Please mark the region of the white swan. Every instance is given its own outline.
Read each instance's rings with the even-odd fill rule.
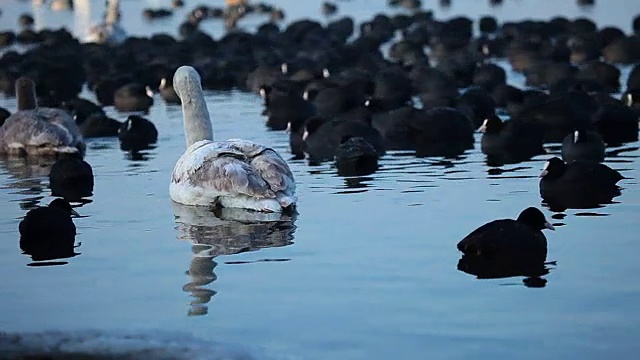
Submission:
[[[73,118],[64,110],[53,108],[38,107],[37,102],[34,81],[25,77],[21,77],[15,83],[18,111],[11,115],[0,128],[0,154],[16,155],[20,156],[33,155],[51,156],[61,153],[70,153],[84,155],[85,145],[82,135]]]
[[[269,212],[279,212],[296,204],[294,177],[287,164],[273,149],[246,140],[232,139],[225,141],[214,142],[210,118],[202,90],[200,77],[196,70],[189,66],[182,66],[176,70],[173,80],[173,86],[182,103],[187,149],[177,162],[172,173],[170,188],[171,200],[186,205],[218,205],[223,207],[238,208]]]
[[[127,39],[127,35],[123,28],[119,25],[119,0],[108,0],[107,6],[107,10],[104,21],[91,27],[88,31],[88,35],[85,42],[96,43],[119,44],[123,42]]]

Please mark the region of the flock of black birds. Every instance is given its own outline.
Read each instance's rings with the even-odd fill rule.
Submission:
[[[216,40],[200,29],[201,23],[223,16],[214,9],[199,5],[181,26],[178,38],[162,33],[147,37],[129,37],[122,43],[82,43],[64,29],[32,31],[28,35],[0,33],[1,46],[17,43],[38,45],[23,53],[9,50],[0,58],[0,92],[13,97],[16,79],[26,76],[34,81],[40,105],[65,109],[72,114],[85,137],[119,136],[123,150],[136,152],[155,142],[158,135],[153,123],[139,115],[131,115],[124,123],[108,118],[102,107],[113,106],[120,112],[147,111],[154,103],[152,93],[157,91],[167,104],[180,104],[171,82],[174,70],[187,63],[199,71],[204,90],[240,89],[262,97],[267,129],[288,132],[293,159],[308,159],[310,165],[332,161],[341,176],[363,176],[377,171],[379,158],[391,150],[413,151],[417,157],[432,156],[454,158],[475,146],[474,132],[481,131],[480,147],[490,167],[516,164],[547,153],[550,144],[558,145],[562,156],[549,158],[539,182],[540,195],[551,210],[593,208],[610,202],[621,193],[617,183],[624,176],[603,164],[608,149],[638,140],[638,118],[640,114],[640,16],[634,17],[631,35],[615,27],[601,27],[585,17],[498,23],[495,17],[436,19],[431,11],[420,9],[420,1],[388,1],[389,6],[404,6],[412,12],[376,16],[357,25],[348,15],[323,24],[309,19],[294,20],[282,28],[272,18],[250,33],[237,27]],[[547,240],[540,230],[552,227],[538,208],[528,208],[515,220],[497,220],[478,228],[457,245],[464,255],[457,267],[476,276],[524,275],[534,279],[546,273]],[[47,209],[32,210],[19,227],[23,238],[34,234],[32,227],[49,227],[46,234],[61,226],[73,227],[67,203],[55,199]],[[51,188],[59,186],[53,178],[56,174],[75,174],[74,166],[81,167],[84,178],[93,180],[90,166],[80,159],[63,159],[52,168]],[[527,89],[507,84],[507,74],[500,61],[525,77]],[[99,105],[77,96],[85,84],[96,95]],[[625,84],[621,84],[620,65],[633,66]],[[65,221],[42,220],[47,211]],[[240,12],[245,16],[259,7],[253,6]],[[338,7],[322,8],[335,16]],[[77,174],[73,189],[82,186]],[[69,199],[62,190],[53,193]],[[4,118],[9,112],[0,108]]]

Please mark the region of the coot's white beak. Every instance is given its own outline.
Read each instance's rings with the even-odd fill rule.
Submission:
[[[629,108],[630,107],[633,105],[633,97],[631,93],[628,93],[626,96],[626,104]]]
[[[549,162],[546,162],[544,166],[542,171],[539,176],[541,178],[547,175],[548,174],[548,170],[547,169],[549,165]]]
[[[154,95],[154,94],[150,87],[148,86],[147,85],[145,89],[146,91],[146,95],[149,97],[153,97]]]
[[[291,122],[289,122],[288,121],[287,126],[285,130],[285,133],[289,134],[290,132],[291,134]]]
[[[487,128],[488,119],[485,119],[482,124],[478,129],[478,131],[483,133],[486,132]]]
[[[555,231],[555,228],[550,222],[546,221],[544,225],[545,225],[545,228],[550,230]]]
[[[302,140],[305,141],[306,141],[307,137],[308,139],[309,134],[307,130],[305,128],[304,134],[303,132]]]
[[[302,96],[304,100],[309,100],[309,93],[310,92],[306,91],[302,94],[304,95]]]

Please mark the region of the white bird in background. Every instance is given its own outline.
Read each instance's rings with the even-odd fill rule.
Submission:
[[[86,42],[117,44],[124,42],[128,36],[119,23],[120,16],[119,5],[119,0],[108,0],[107,5],[107,10],[104,22],[93,26],[89,30]]]
[[[295,180],[289,167],[279,154],[271,148],[247,140],[233,139],[225,141],[213,141],[212,125],[202,89],[200,76],[194,68],[189,66],[182,66],[176,70],[173,80],[173,86],[182,103],[184,127],[187,145],[187,149],[177,162],[172,173],[170,188],[170,195],[172,200],[180,204],[208,206],[214,205],[231,208],[240,208],[268,212],[279,212],[296,204],[297,200],[295,194]]]

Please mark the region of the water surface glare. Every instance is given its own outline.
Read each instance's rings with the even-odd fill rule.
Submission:
[[[95,195],[75,209],[83,216],[73,219],[78,229],[76,256],[40,266],[18,248],[18,222],[30,208],[51,202],[47,169],[38,163],[2,162],[0,168],[0,271],[5,274],[0,289],[0,331],[70,330],[75,338],[89,337],[84,346],[141,347],[126,334],[144,333],[139,340],[192,349],[178,356],[245,359],[247,351],[257,358],[328,359],[574,359],[633,358],[638,352],[640,285],[634,274],[638,273],[640,190],[636,177],[640,166],[637,142],[609,150],[605,163],[623,173],[622,195],[601,208],[569,210],[557,213],[541,208],[558,230],[546,233],[549,244],[546,284],[517,277],[481,280],[456,269],[460,256],[455,243],[481,224],[499,218],[515,218],[526,206],[541,206],[537,178],[548,154],[523,163],[489,168],[476,140],[476,148],[455,159],[417,158],[405,152],[390,152],[382,158],[380,171],[365,177],[340,178],[330,164],[311,167],[301,160],[289,161],[298,183],[299,206],[297,216],[247,218],[231,211],[212,215],[171,203],[168,193],[169,174],[185,147],[180,107],[165,105],[157,95],[149,116],[160,132],[157,146],[134,158],[119,149],[118,138],[90,139],[86,159],[95,173]],[[574,0],[506,1],[504,7],[490,8],[487,1],[456,0],[447,11],[436,6],[437,1],[422,1],[434,8],[436,17],[445,18],[464,13],[473,17],[490,13],[505,21],[531,16],[542,19],[556,15],[593,17],[600,26],[615,25],[629,32],[632,17],[640,12],[639,1],[601,1],[593,8],[579,8]],[[268,144],[288,158],[288,138],[284,132],[267,132],[258,96],[234,91],[206,93],[216,139],[243,138]],[[103,0],[79,0],[75,14],[32,7],[31,2],[1,1],[0,30],[15,29],[16,14],[34,11],[38,28],[67,25],[78,35],[101,16]],[[190,1],[170,19],[150,24],[141,20],[142,7],[167,5],[171,2],[122,0],[124,25],[131,34],[176,33],[177,25],[198,1]],[[361,21],[384,9],[386,1],[354,0],[337,4]],[[291,19],[308,14],[318,18],[321,1],[279,1]],[[218,38],[223,28],[220,22],[207,22],[204,28]],[[0,105],[15,112],[15,99],[0,99]],[[511,73],[510,82],[521,86],[522,78]],[[108,114],[122,121],[126,117],[108,108]],[[258,17],[246,22],[248,28],[260,22]]]

